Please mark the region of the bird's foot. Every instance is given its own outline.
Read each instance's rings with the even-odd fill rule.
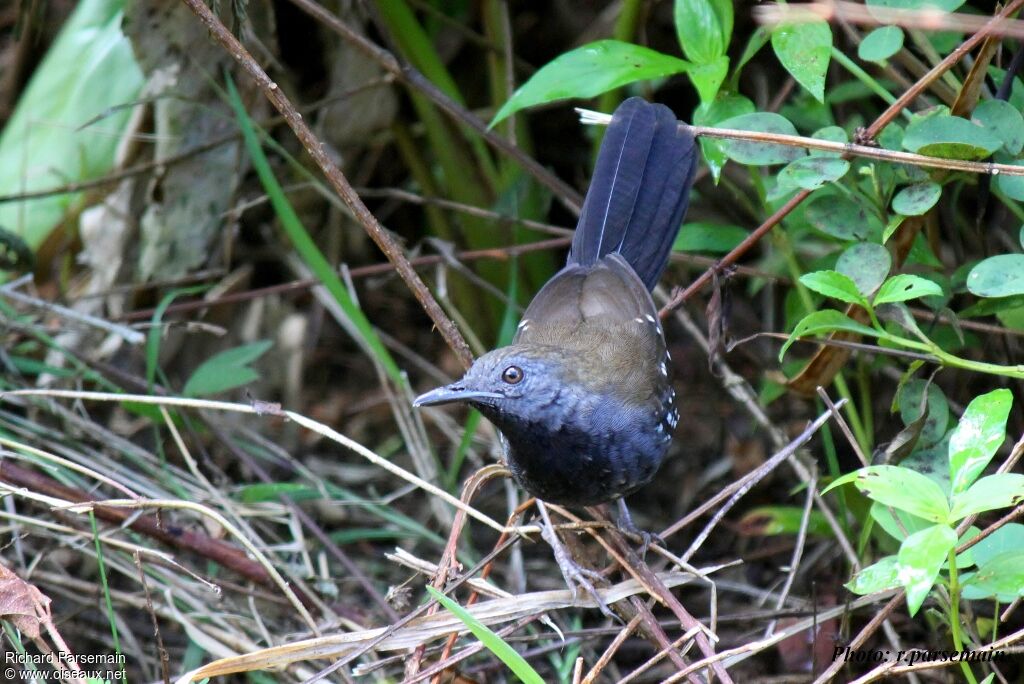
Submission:
[[[595,600],[600,611],[606,616],[616,620],[620,620],[610,609],[595,587],[593,582],[602,583],[606,582],[606,578],[598,572],[582,566],[573,559],[560,539],[542,503],[538,502],[542,516],[541,533],[542,537],[552,549],[555,560],[565,581],[571,592],[574,602],[577,598],[580,587]]]
[[[640,529],[634,522],[623,498],[617,500],[619,514],[616,521],[616,525],[619,530],[630,536],[638,538],[641,542],[640,555],[641,559],[645,558],[648,550],[652,543],[664,546],[664,540],[657,534]]]

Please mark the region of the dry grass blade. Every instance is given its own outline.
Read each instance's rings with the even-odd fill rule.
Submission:
[[[307,640],[224,659],[210,663],[179,678],[176,684],[186,684],[203,678],[284,666],[300,661],[343,657],[358,650],[384,633],[388,628],[378,628]],[[466,609],[484,625],[503,624],[545,612],[571,608],[597,608],[597,601],[582,592],[574,599],[571,591],[567,589],[523,594],[513,597],[480,602]],[[380,651],[389,651],[410,649],[457,632],[465,632],[465,626],[459,619],[447,612],[414,619],[379,642],[375,648]],[[609,604],[644,592],[643,586],[635,580],[628,580],[599,591],[601,598]],[[665,572],[657,576],[668,588],[698,581],[693,574],[681,572]],[[721,566],[700,569],[704,573],[712,573]]]
[[[323,424],[291,411],[281,411],[281,415],[312,431],[325,437],[359,454],[375,465],[379,466],[413,484],[446,501],[457,509],[463,510],[471,517],[500,532],[506,531],[506,527],[474,508],[467,505],[447,492],[383,458],[361,445]],[[228,402],[175,397],[156,397],[145,395],[119,394],[63,390],[19,390],[0,394],[0,400],[9,396],[45,396],[108,402],[123,402],[127,401],[154,405],[186,407],[262,415],[264,409],[251,405]],[[522,532],[538,532],[536,525],[516,529]]]

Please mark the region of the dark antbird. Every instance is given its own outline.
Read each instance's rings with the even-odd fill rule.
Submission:
[[[461,380],[418,397],[415,406],[465,401],[480,410],[503,434],[508,464],[517,483],[542,501],[571,505],[591,505],[622,498],[651,480],[663,460],[678,418],[665,339],[650,292],[657,283],[686,210],[697,159],[695,140],[667,107],[632,98],[619,105],[606,132],[565,267],[545,284],[526,310],[512,344],[480,357]]]

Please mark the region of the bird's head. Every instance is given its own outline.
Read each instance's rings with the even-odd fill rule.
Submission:
[[[507,420],[530,420],[535,409],[550,405],[552,394],[559,391],[565,364],[557,362],[565,350],[544,346],[519,344],[500,348],[479,357],[461,379],[451,384],[435,389],[416,398],[413,405],[418,407],[458,402],[470,404],[501,426]]]

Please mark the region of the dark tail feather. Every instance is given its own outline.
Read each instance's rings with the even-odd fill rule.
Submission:
[[[669,252],[687,207],[697,161],[697,150],[693,136],[688,130],[679,128],[674,114],[665,106],[634,97],[623,102],[616,110],[600,149],[595,170],[575,233],[568,261],[572,264],[590,265],[611,252],[620,252],[649,289],[653,289],[667,262]]]

